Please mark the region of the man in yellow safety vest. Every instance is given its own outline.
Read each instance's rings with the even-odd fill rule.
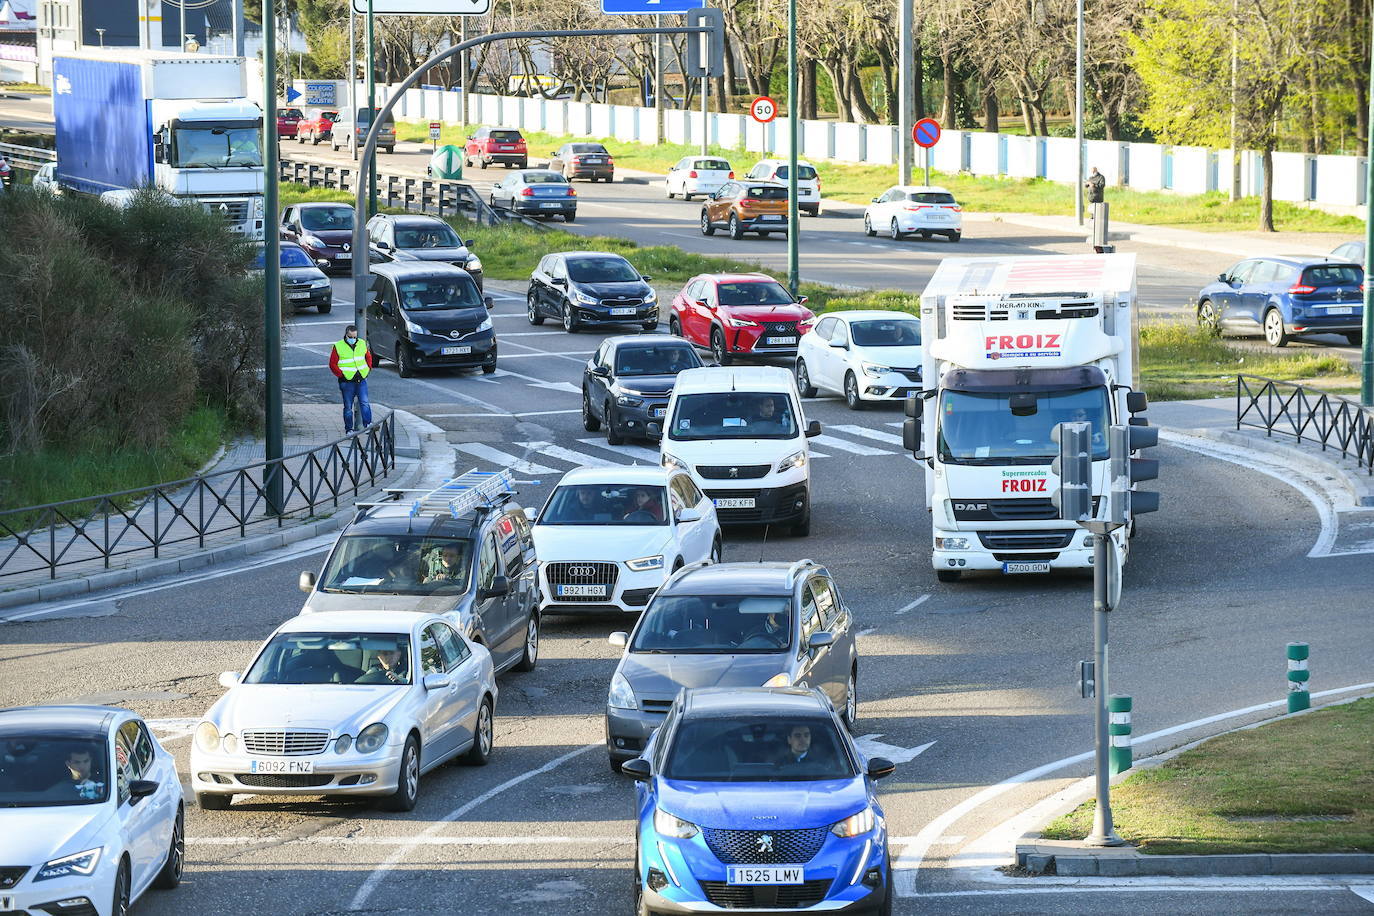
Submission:
[[[354,414],[353,405],[356,398],[360,406],[362,418],[362,429],[372,424],[371,410],[367,386],[367,377],[373,365],[373,357],[365,341],[360,339],[355,325],[349,324],[346,329],[344,338],[334,344],[330,357],[329,367],[337,377],[343,402],[343,415],[346,434],[354,432]]]

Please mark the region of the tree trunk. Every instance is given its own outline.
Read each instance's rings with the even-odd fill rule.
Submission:
[[[852,108],[859,114],[860,119],[865,123],[878,123],[881,119],[872,106],[867,96],[861,75],[856,63],[851,63],[846,69],[846,90],[850,98]]]
[[[818,119],[817,82],[817,64],[814,58],[809,58],[802,62],[799,75],[800,89],[801,115],[803,119],[814,120]]]
[[[887,117],[888,123],[897,124],[900,120],[900,90],[896,83],[893,61],[885,55],[880,55],[880,64],[883,74]]]
[[[732,102],[731,97],[735,91],[737,75],[732,38],[728,33],[725,38],[724,74],[717,84],[717,111],[724,114],[729,108]]]
[[[914,100],[913,109],[917,120],[924,117],[926,110],[924,91],[925,82],[922,76],[924,67],[923,62],[923,49],[919,33],[913,37],[913,57],[912,76],[915,84],[912,88],[914,92]]]
[[[819,61],[822,67],[830,78],[836,104],[838,120],[842,122],[852,122],[856,120],[852,113],[848,95],[845,91],[845,87],[842,75],[842,65],[830,58]]]
[[[1034,135],[1034,122],[1031,107],[1024,92],[1018,91],[1017,100],[1020,107],[1024,127],[1027,135]]]
[[[953,126],[957,108],[957,78],[950,48],[946,46],[941,49],[941,59],[943,74],[942,99],[941,110],[939,119],[941,124],[949,127]]]
[[[1274,232],[1273,211],[1273,151],[1275,144],[1273,137],[1265,139],[1261,155],[1261,162],[1263,174],[1262,192],[1259,217],[1259,231]]]
[[[988,132],[999,132],[1000,110],[995,83],[989,80],[983,88],[984,130]]]

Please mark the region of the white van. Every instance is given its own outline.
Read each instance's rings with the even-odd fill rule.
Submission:
[[[799,211],[819,217],[821,208],[820,179],[815,167],[807,161],[798,159],[797,176],[797,203]],[[771,180],[787,185],[789,167],[787,159],[764,159],[755,165],[745,177],[749,180]]]
[[[809,535],[811,518],[808,439],[821,434],[820,422],[805,420],[793,374],[781,367],[767,366],[696,367],[679,373],[666,409],[661,444],[661,462],[666,468],[687,470],[714,503],[720,524],[786,524],[799,536]]]

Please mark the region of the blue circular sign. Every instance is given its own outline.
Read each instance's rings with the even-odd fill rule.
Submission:
[[[932,118],[925,118],[920,120],[914,125],[912,134],[914,142],[919,146],[926,148],[934,146],[940,138],[942,130],[940,124]]]

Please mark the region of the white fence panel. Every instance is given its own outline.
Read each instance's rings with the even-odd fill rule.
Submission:
[[[1019,178],[1033,178],[1038,176],[1039,137],[1007,136],[1006,141],[1007,152],[1006,159],[1006,175]]]
[[[863,162],[865,137],[861,125],[846,123],[835,123],[834,128],[834,158],[841,161],[852,162]]]
[[[1001,138],[999,134],[985,133],[972,133],[969,170],[973,175],[984,176],[995,176],[1000,174],[999,163],[999,142]]]
[[[866,145],[866,156],[865,161],[870,164],[890,165],[896,163],[896,127],[889,125],[865,125],[864,129]]]
[[[744,133],[746,117],[742,115],[714,114],[715,131],[714,142],[724,148],[733,149],[741,146],[744,141]]]
[[[1273,195],[1276,200],[1299,202],[1307,200],[1308,170],[1308,161],[1313,158],[1304,153],[1276,152],[1273,155]]]
[[[803,155],[810,158],[821,159],[834,158],[834,151],[831,145],[831,122],[804,120],[801,123],[801,148]]]
[[[591,125],[589,134],[594,137],[612,137],[612,106],[605,104],[595,103],[590,106]]]
[[[955,130],[947,130],[942,132],[940,139],[932,149],[933,159],[933,168],[943,173],[954,174],[963,169],[962,152],[963,138],[966,132]],[[923,168],[926,160],[924,150],[917,148],[915,162]]]
[[[1131,144],[1130,149],[1129,185],[1132,189],[1146,191],[1160,190],[1164,188],[1164,147],[1157,144]]]
[[[1211,175],[1211,161],[1208,148],[1177,146],[1173,148],[1173,178],[1171,190],[1185,194],[1201,194],[1209,190]]]
[[[1078,152],[1077,143],[1074,138],[1044,138],[1044,177],[1050,180],[1071,185],[1077,183],[1078,165],[1077,156]]]
[[[680,109],[667,109],[664,113],[664,125],[665,137],[668,142],[680,144],[686,144],[690,142],[686,120],[686,112]]]
[[[1316,183],[1314,199],[1318,203],[1337,206],[1353,206],[1364,202],[1365,164],[1363,157],[1327,155],[1316,156]]]
[[[1119,141],[1097,140],[1087,140],[1086,144],[1087,148],[1087,169],[1096,167],[1105,178],[1109,186],[1118,186],[1122,184],[1121,160],[1123,144]]]

